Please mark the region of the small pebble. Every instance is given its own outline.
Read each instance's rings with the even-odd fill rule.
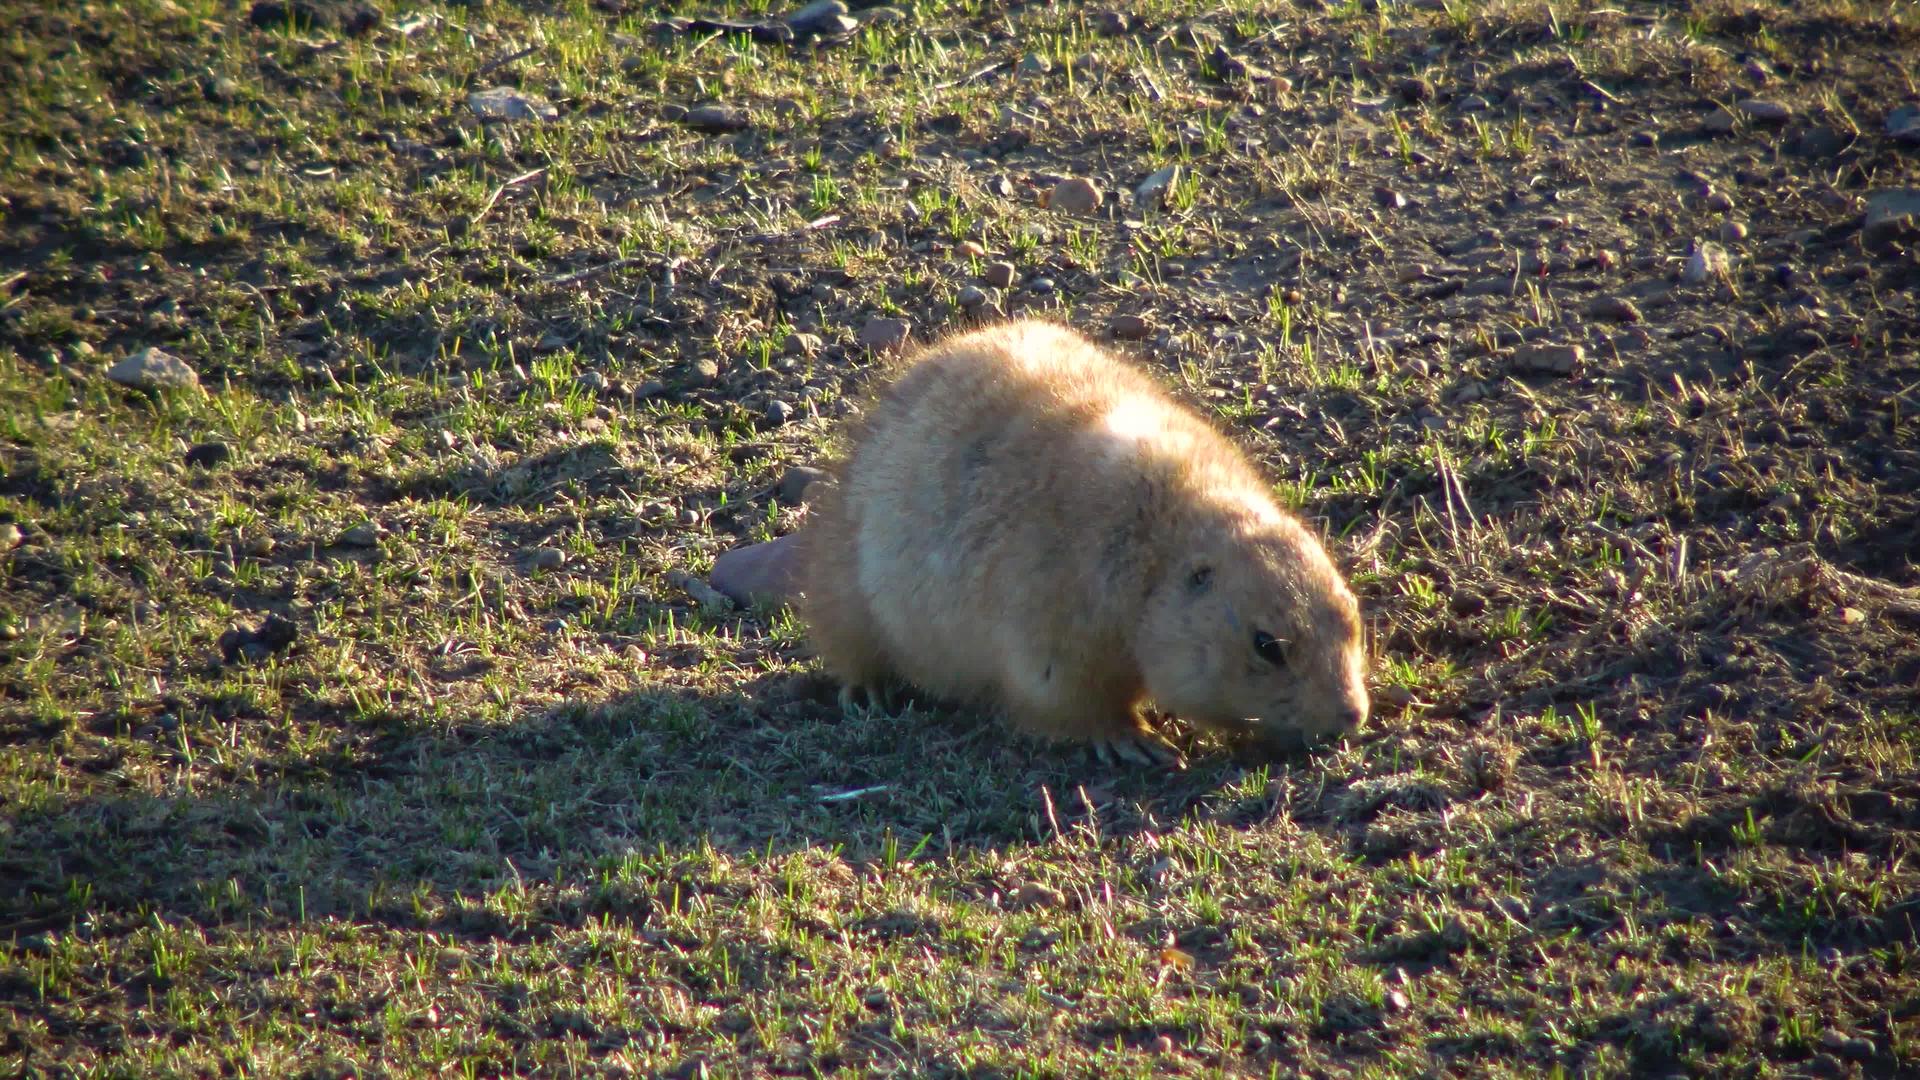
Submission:
[[[340,542],[348,546],[361,547],[371,547],[377,545],[382,532],[375,523],[368,521],[351,527],[343,532],[340,537]]]
[[[1617,296],[1602,296],[1594,299],[1587,305],[1586,314],[1591,318],[1630,323],[1642,321],[1642,314],[1629,298]]]
[[[1382,186],[1374,189],[1374,197],[1377,205],[1385,209],[1396,210],[1404,208],[1407,204],[1406,196],[1391,188]]]
[[[1736,103],[1735,109],[1750,120],[1757,124],[1772,125],[1784,124],[1792,118],[1793,113],[1790,107],[1776,101],[1755,98],[1742,100]]]
[[[1047,201],[1047,207],[1062,213],[1073,214],[1090,214],[1099,209],[1104,201],[1103,191],[1091,180],[1084,178],[1069,178],[1059,182],[1052,188]]]
[[[231,446],[218,440],[195,445],[189,449],[183,459],[188,467],[211,468],[228,462],[232,456]]]
[[[1015,905],[1022,908],[1034,908],[1038,907],[1059,908],[1065,905],[1067,899],[1061,891],[1041,883],[1028,883],[1021,887],[1015,897]]]
[[[541,570],[556,570],[564,567],[567,561],[567,555],[563,549],[551,546],[543,546],[535,551],[531,561],[534,568]]]
[[[1115,316],[1109,325],[1114,337],[1124,340],[1143,340],[1151,334],[1154,324],[1143,315],[1127,313]]]
[[[1709,212],[1724,213],[1733,209],[1735,204],[1733,198],[1726,192],[1716,190],[1708,193],[1703,201],[1703,205]]]
[[[819,335],[805,332],[796,332],[789,335],[784,345],[784,351],[787,355],[809,357],[817,355],[824,347],[824,341]]]
[[[911,336],[912,324],[908,319],[889,317],[873,317],[863,326],[857,338],[861,345],[875,352],[887,352],[903,347]]]
[[[1749,234],[1749,227],[1741,221],[1729,220],[1723,223],[1719,231],[1722,242],[1735,243],[1745,240]]]
[[[24,534],[18,525],[11,522],[0,524],[0,551],[10,551],[24,543]]]
[[[1017,271],[1014,265],[1010,262],[1001,261],[990,264],[985,269],[982,275],[982,279],[987,285],[997,288],[1009,288],[1017,278]]]
[[[768,421],[772,426],[782,426],[789,422],[794,414],[794,408],[789,402],[775,398],[766,405],[765,414]]]
[[[957,295],[956,299],[959,306],[970,311],[978,308],[986,304],[990,298],[986,291],[976,286],[969,285],[962,288]]]
[[[1052,278],[1044,277],[1033,279],[1029,286],[1032,291],[1038,293],[1051,293],[1057,287]]]
[[[813,484],[829,478],[830,474],[821,469],[805,466],[795,466],[790,468],[783,474],[776,487],[776,498],[784,505],[799,505],[805,501],[805,493]]]
[[[1537,343],[1521,346],[1514,353],[1514,365],[1517,370],[1536,373],[1565,375],[1572,374],[1584,360],[1584,347],[1578,344],[1564,345],[1545,343]]]
[[[597,395],[605,392],[609,385],[609,380],[603,373],[596,371],[588,371],[579,375],[574,382],[584,390]]]

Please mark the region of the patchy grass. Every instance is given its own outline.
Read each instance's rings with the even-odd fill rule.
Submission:
[[[929,2],[865,11],[844,43],[794,44],[656,26],[664,16],[755,12],[624,3],[283,5],[277,22],[215,0],[61,1],[0,13],[0,942],[0,1048],[34,1075],[734,1074],[1892,1075],[1920,1067],[1915,831],[1920,824],[1920,430],[1912,252],[1862,244],[1864,198],[1920,181],[1912,150],[1884,136],[1886,110],[1909,97],[1920,15],[1910,3],[1240,2],[1196,14],[1159,0],[1131,9]],[[784,611],[706,613],[672,582],[799,520],[776,482],[827,446],[868,361],[855,336],[870,315],[905,314],[923,336],[961,323],[965,287],[987,288],[986,314],[1046,311],[1098,332],[1124,311],[1158,328],[1138,352],[1267,462],[1284,496],[1333,535],[1370,615],[1379,707],[1366,734],[1318,756],[1248,765],[1203,747],[1188,774],[1114,773],[966,715],[839,716]],[[135,394],[103,378],[113,361],[152,345],[186,359],[204,390]],[[482,123],[465,95],[500,83],[552,100],[557,120]],[[1110,194],[1099,214],[1067,218],[1035,197],[1066,175],[1093,176]],[[1683,274],[1696,237],[1729,255],[1704,281]],[[1721,108],[1758,96],[1792,109],[1783,125]],[[1132,188],[1172,164],[1182,173],[1147,205]],[[733,110],[728,131],[694,127],[705,104]],[[272,612],[294,639],[248,637]],[[1580,346],[1567,372],[1537,347]]]

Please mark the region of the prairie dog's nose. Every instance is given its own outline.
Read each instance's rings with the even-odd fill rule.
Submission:
[[[1370,711],[1370,704],[1367,696],[1363,691],[1349,696],[1341,705],[1338,714],[1343,730],[1350,731],[1357,729],[1367,721]]]

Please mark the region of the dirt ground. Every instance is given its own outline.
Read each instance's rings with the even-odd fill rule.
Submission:
[[[1572,1075],[1897,1076],[1920,1068],[1920,425],[1920,4],[1855,1],[1238,0],[1213,7],[925,2],[822,12],[800,28],[752,4],[55,1],[0,12],[0,1054],[29,1075]],[[797,527],[805,468],[831,450],[889,317],[914,338],[1019,313],[1050,315],[1117,342],[1243,442],[1351,572],[1372,639],[1375,715],[1362,735],[1315,754],[1255,763],[1180,731],[1190,770],[1117,769],[958,711],[841,716],[784,609],[725,610],[688,591],[720,553]],[[195,385],[128,386],[133,358]]]

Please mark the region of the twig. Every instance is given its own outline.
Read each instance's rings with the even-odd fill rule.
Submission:
[[[479,212],[475,215],[470,223],[469,228],[477,227],[486,217],[507,189],[537,178],[547,171],[545,166],[509,179],[495,187]]]
[[[488,62],[474,72],[472,78],[477,80],[499,68],[529,56],[537,50],[537,44],[530,44],[514,52]]]
[[[546,284],[552,286],[566,286],[601,276],[629,266],[643,263],[658,256],[648,255],[619,258],[603,264],[571,272],[547,279]]]
[[[976,81],[1006,66],[1008,61],[1003,60],[992,63],[949,81],[935,85],[934,90],[945,90]]]

